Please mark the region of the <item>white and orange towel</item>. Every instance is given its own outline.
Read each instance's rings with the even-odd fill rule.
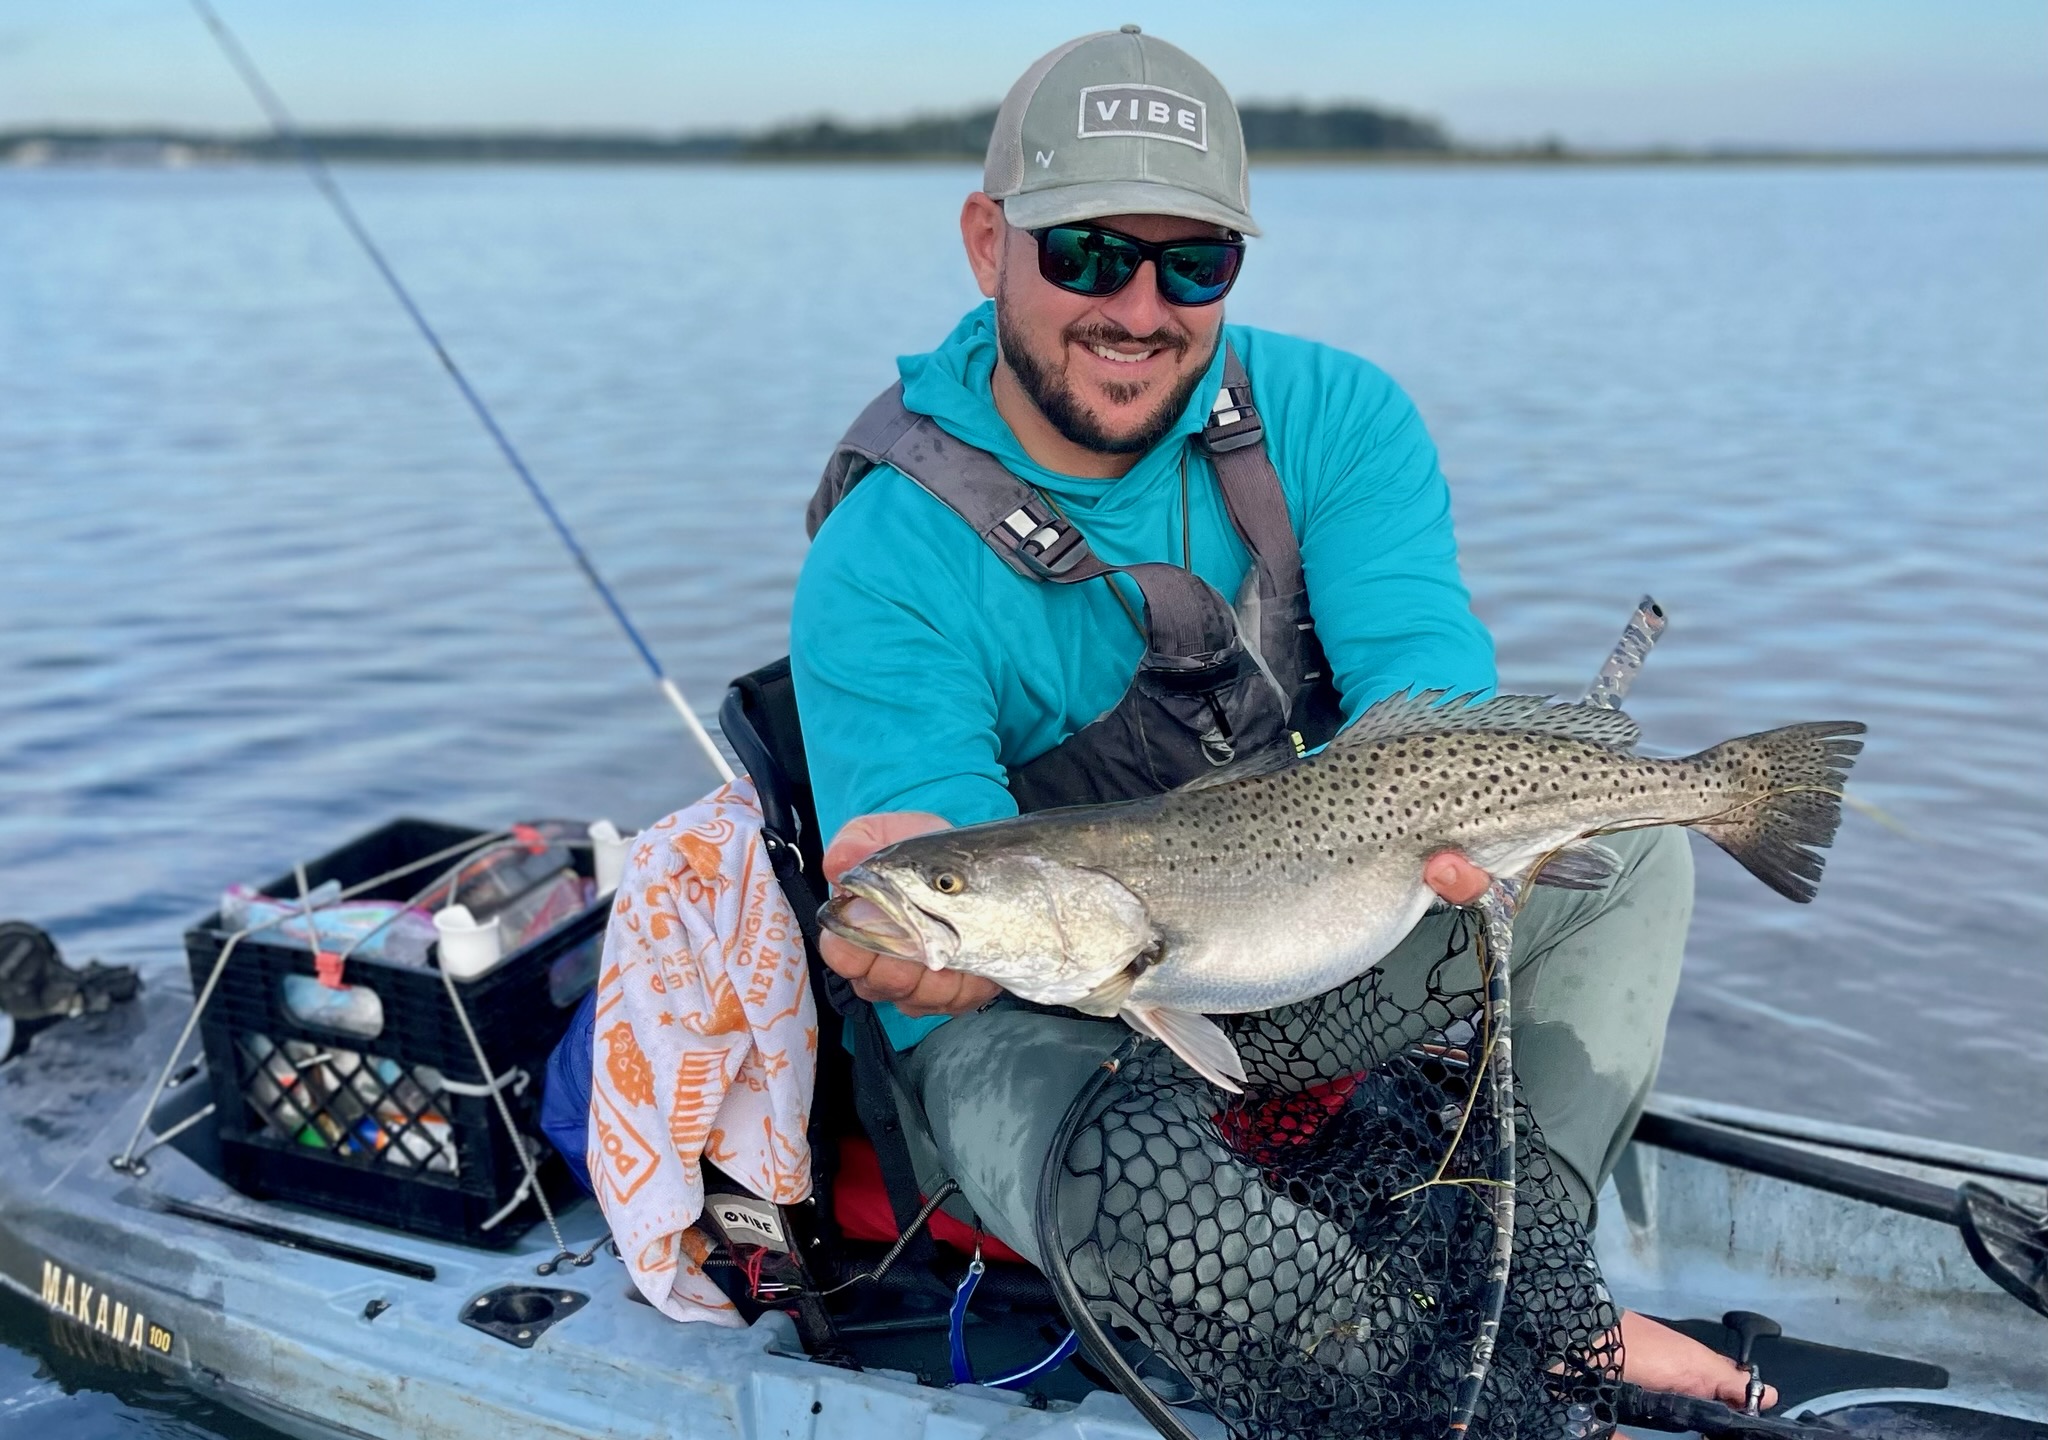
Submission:
[[[811,1175],[806,1129],[814,1090],[818,1028],[801,935],[760,840],[762,817],[751,781],[742,777],[640,834],[618,888],[604,949],[596,1013],[588,1164],[598,1198],[635,1285],[653,1305],[674,1319],[740,1325],[732,1305],[702,1270],[707,1241],[694,1226],[704,1207],[703,1159],[771,1202],[794,1203],[809,1195]]]

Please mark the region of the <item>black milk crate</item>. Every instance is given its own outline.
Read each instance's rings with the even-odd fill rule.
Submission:
[[[333,1211],[417,1234],[493,1248],[510,1245],[541,1216],[530,1196],[488,1227],[518,1196],[526,1174],[436,967],[399,965],[358,955],[347,960],[343,983],[375,990],[383,1012],[382,1029],[372,1037],[299,1019],[285,1004],[286,977],[318,975],[312,950],[267,939],[259,932],[238,943],[200,1022],[228,1182],[246,1194]],[[522,1135],[534,1137],[545,1061],[595,974],[610,897],[603,896],[457,990]],[[309,890],[332,878],[347,887],[489,833],[417,819],[398,819],[305,866]],[[201,992],[230,934],[217,911],[186,934],[194,994]],[[352,898],[406,902],[454,863],[458,854]],[[575,1182],[551,1147],[536,1139],[533,1162],[552,1201],[572,1196]],[[298,893],[295,873],[261,887],[271,897],[288,898]],[[592,874],[590,850],[579,847],[564,857],[586,879]],[[508,1077],[524,1071],[524,1091],[515,1091]]]

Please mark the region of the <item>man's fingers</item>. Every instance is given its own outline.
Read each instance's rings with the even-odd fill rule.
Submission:
[[[1608,1343],[1620,1342],[1624,1353],[1623,1378],[1649,1389],[1673,1391],[1702,1398],[1713,1398],[1738,1409],[1746,1404],[1748,1374],[1729,1357],[1635,1312],[1624,1310],[1618,1332],[1609,1332]],[[1767,1386],[1761,1403],[1767,1408],[1777,1403],[1777,1390]]]
[[[884,956],[876,958],[873,964],[855,984],[856,993],[871,1001],[901,1001],[915,996],[929,972],[916,963]]]
[[[955,1001],[956,1013],[976,1009],[995,999],[1001,992],[1001,987],[994,982],[979,976],[963,975],[960,989]]]
[[[1736,1366],[1733,1377],[1716,1377],[1713,1397],[1736,1409],[1743,1409],[1747,1403],[1748,1372]],[[1765,1385],[1759,1408],[1768,1409],[1777,1405],[1777,1392],[1774,1386]]]
[[[992,982],[961,972],[933,971],[914,961],[876,954],[828,930],[819,937],[820,956],[831,969],[850,980],[855,994],[872,1003],[894,1003],[907,1017],[960,1013],[981,1006],[1000,992]],[[951,827],[948,821],[930,812],[904,811],[863,815],[846,822],[824,852],[823,869],[828,880],[836,883],[845,872],[881,848],[907,838]]]
[[[1446,850],[1430,856],[1425,862],[1423,876],[1427,886],[1445,900],[1454,905],[1468,905],[1480,899],[1491,885],[1491,877],[1458,852]]]
[[[820,936],[820,955],[829,967],[852,982],[856,993],[869,1001],[895,1000],[913,992],[925,970],[921,965],[892,957],[878,955],[828,932]]]
[[[979,1008],[1000,994],[1000,987],[985,978],[962,972],[943,970],[926,973],[916,993],[907,1000],[898,1002],[898,1009],[914,1019],[939,1014],[957,1015]]]
[[[842,874],[879,849],[903,839],[950,827],[950,822],[930,812],[904,811],[871,814],[856,817],[845,824],[827,847],[823,857],[823,870],[827,881],[836,883]]]
[[[958,972],[941,970],[936,972],[925,971],[913,995],[897,1003],[902,1012],[912,1018],[923,1018],[930,1015],[950,1013],[956,1008],[964,977]]]
[[[881,957],[821,927],[819,938],[819,954],[829,968],[847,979],[858,982]]]

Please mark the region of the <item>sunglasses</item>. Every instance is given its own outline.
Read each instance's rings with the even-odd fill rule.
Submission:
[[[1099,297],[1115,294],[1127,285],[1145,261],[1153,262],[1159,293],[1167,303],[1184,307],[1207,306],[1223,299],[1239,275],[1245,248],[1244,240],[1233,233],[1228,239],[1200,239],[1157,244],[1087,224],[1064,224],[1029,232],[1037,243],[1040,275],[1053,285],[1076,294]]]

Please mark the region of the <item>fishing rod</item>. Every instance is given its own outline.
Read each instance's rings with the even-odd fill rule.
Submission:
[[[192,7],[266,115],[276,135],[292,146],[311,180],[361,248],[456,385],[457,389],[640,657],[661,692],[681,718],[689,734],[724,781],[734,780],[734,771],[611,588],[598,571],[523,458],[447,348],[356,213],[325,164],[245,48],[207,0],[190,0]]]

